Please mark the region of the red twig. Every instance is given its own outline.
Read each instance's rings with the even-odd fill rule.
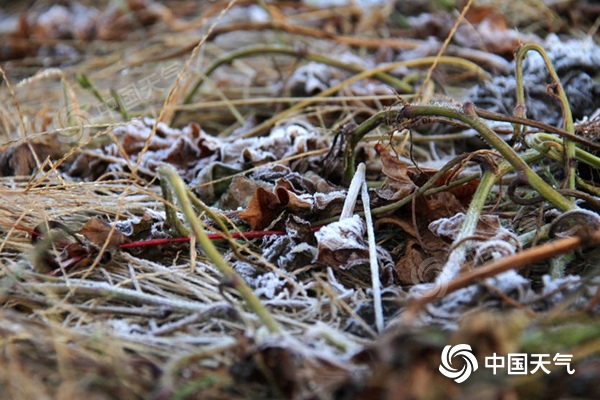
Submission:
[[[190,242],[190,237],[179,237],[175,238],[163,238],[144,240],[121,244],[119,248],[123,249],[126,248],[134,248],[138,247],[162,245],[171,243],[186,242]],[[283,235],[286,233],[282,231],[251,231],[247,232],[233,232],[230,234],[233,239],[247,239],[258,238],[273,235]],[[224,234],[218,233],[208,234],[209,239],[214,240],[226,239],[227,238]]]
[[[160,238],[137,241],[122,244],[118,247],[121,249],[163,245],[173,243],[184,243],[190,241],[190,237],[177,237],[175,238]],[[250,231],[246,232],[234,232],[230,233],[231,238],[236,239],[250,239],[259,238],[272,235],[285,235],[285,231]],[[37,236],[42,237],[42,234],[31,229],[18,225],[11,224],[4,221],[0,221],[0,225],[3,225],[9,227],[28,233],[33,236]],[[218,233],[212,233],[207,236],[212,240],[219,240],[228,238],[224,234]],[[316,231],[321,227],[316,227],[311,230]]]
[[[33,236],[41,236],[41,234],[40,233],[28,228],[18,225],[16,225],[3,221],[0,220],[0,225],[2,225],[8,227],[28,233]]]
[[[185,243],[190,241],[191,237],[177,237],[175,238],[160,238],[123,243],[119,247],[119,249],[136,248],[148,246],[153,246],[164,245],[174,243]],[[285,231],[249,231],[247,232],[231,232],[230,237],[234,239],[250,239],[259,238],[272,235],[286,235]],[[48,273],[49,275],[54,276],[58,275],[63,270],[67,270],[91,255],[91,251],[90,253],[80,255],[65,261],[62,266],[62,269],[58,268]],[[0,225],[2,225],[28,233],[33,237],[43,237],[43,233],[18,225],[16,225],[0,220]],[[212,240],[219,240],[228,238],[223,233],[211,233],[207,236]],[[319,230],[321,226],[312,228],[312,232]],[[69,243],[64,243],[65,246]]]

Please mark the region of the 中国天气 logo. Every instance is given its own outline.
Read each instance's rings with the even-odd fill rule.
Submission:
[[[449,345],[444,347],[441,356],[441,363],[438,370],[445,376],[455,380],[455,382],[460,383],[464,382],[472,373],[478,369],[478,363],[472,352],[471,346],[466,344],[461,344],[453,346]],[[460,369],[452,367],[452,360],[455,356],[459,356],[463,358],[464,364],[462,368]]]

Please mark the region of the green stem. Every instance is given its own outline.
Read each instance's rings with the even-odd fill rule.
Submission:
[[[167,228],[169,233],[173,236],[178,237],[185,237],[190,236],[190,231],[182,224],[177,215],[173,200],[171,191],[168,186],[167,180],[161,179],[160,184],[165,205],[166,222],[165,224]]]
[[[462,110],[455,107],[447,107],[434,105],[418,106],[404,106],[400,115],[405,118],[411,118],[427,116],[440,116],[458,120],[467,124],[477,131],[487,142],[490,146],[496,150],[513,166],[515,170],[523,174],[530,186],[536,190],[549,202],[562,211],[566,211],[577,208],[575,205],[555,190],[530,168],[508,144],[503,140],[478,117],[472,103],[468,102],[464,104]]]
[[[367,134],[387,120],[394,120],[399,114],[399,109],[396,108],[388,110],[380,111],[375,114],[362,123],[355,129],[349,133],[346,143],[345,151],[344,164],[343,182],[347,184],[352,181],[355,174],[355,167],[356,157],[355,159],[356,148],[358,144],[364,137]]]
[[[94,97],[110,110],[115,110],[116,107],[112,105],[104,98],[88,76],[84,74],[77,74],[76,79],[79,84],[82,88],[90,91]]]
[[[563,129],[572,134],[575,132],[573,118],[569,102],[560,80],[545,50],[539,44],[533,43],[529,43],[522,46],[518,51],[516,57],[517,100],[517,108],[523,110],[522,115],[517,115],[524,118],[525,114],[524,93],[524,87],[522,69],[522,64],[526,54],[529,51],[535,51],[541,55],[550,74],[555,83],[556,93],[553,97],[557,97],[561,105],[563,116]],[[566,189],[576,189],[576,167],[573,162],[575,158],[576,145],[565,137],[564,139],[565,157],[564,163],[567,174]],[[518,133],[515,129],[515,134],[521,136],[521,130],[519,129]]]
[[[329,65],[341,69],[356,73],[361,73],[367,69],[358,65],[344,62],[339,60],[304,50],[297,50],[289,47],[257,45],[244,48],[224,55],[211,64],[187,95],[184,100],[184,104],[189,104],[205,80],[217,69],[224,64],[228,64],[237,59],[266,54],[281,54]],[[373,77],[398,89],[404,92],[409,93],[413,91],[413,87],[402,80],[384,72],[380,72],[373,75]]]
[[[300,51],[285,47],[273,46],[254,46],[224,55],[211,65],[184,99],[184,103],[189,103],[206,78],[222,65],[229,63],[238,58],[269,53],[284,54],[324,63],[351,71],[357,74],[327,89],[315,96],[309,98],[281,112],[274,117],[267,120],[245,133],[243,137],[252,137],[271,127],[284,118],[314,103],[317,99],[332,95],[342,88],[364,79],[374,77],[393,85],[409,93],[413,91],[413,87],[385,72],[401,67],[416,68],[426,66],[436,62],[440,64],[451,65],[463,68],[475,74],[482,79],[489,79],[489,74],[476,64],[467,60],[456,57],[443,56],[439,57],[427,57],[411,60],[405,60],[383,65],[369,69],[345,63],[320,55],[305,51]]]
[[[233,286],[244,300],[249,308],[255,312],[269,330],[274,333],[281,333],[281,329],[278,324],[251,289],[237,274],[229,264],[223,259],[218,251],[208,237],[194,212],[193,207],[187,192],[187,188],[181,178],[177,173],[174,168],[168,165],[163,165],[158,168],[158,172],[162,180],[169,182],[179,202],[181,209],[192,229],[194,235],[207,256],[225,277],[229,284]]]
[[[488,79],[489,75],[478,66],[473,63],[466,60],[455,57],[446,57],[448,56],[436,57],[435,56],[411,60],[405,60],[379,66],[359,73],[323,91],[317,95],[309,98],[281,112],[275,116],[263,122],[243,135],[244,138],[256,136],[285,118],[312,104],[321,98],[335,94],[343,88],[361,80],[369,78],[383,72],[402,67],[413,68],[422,67],[437,62],[438,65],[445,64],[459,66],[463,67],[476,74],[483,79]]]
[[[597,197],[600,197],[600,188],[597,187],[589,184],[582,179],[578,177],[577,176],[577,181],[578,187],[579,187],[585,191]]]
[[[547,155],[553,159],[560,162],[564,159],[564,148],[558,137],[545,133],[529,134],[525,139],[526,143],[529,147],[533,148],[542,153]],[[580,161],[597,169],[600,169],[600,158],[580,148],[575,148],[575,158]]]
[[[495,183],[495,175],[492,169],[486,168],[482,175],[481,180],[467,211],[460,231],[453,243],[461,243],[452,250],[444,267],[436,280],[436,284],[443,285],[458,275],[465,259],[469,241],[465,239],[475,234],[476,229],[482,211],[489,194]]]

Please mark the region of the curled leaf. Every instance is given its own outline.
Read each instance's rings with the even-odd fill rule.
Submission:
[[[315,233],[318,244],[317,262],[336,268],[347,269],[359,265],[368,263],[369,257],[369,248],[363,237],[366,231],[366,227],[364,222],[358,215],[335,222],[323,227]]]

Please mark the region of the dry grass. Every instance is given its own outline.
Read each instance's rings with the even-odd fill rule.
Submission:
[[[505,289],[499,281],[482,282],[475,272],[452,280],[437,307],[411,299],[411,288],[420,286],[437,251],[449,255],[450,246],[427,231],[421,204],[408,198],[402,210],[389,209],[376,224],[378,241],[395,258],[382,275],[386,334],[376,333],[369,265],[346,269],[307,261],[286,270],[262,251],[282,249],[281,259],[293,248],[258,239],[215,242],[222,256],[251,286],[283,333],[271,333],[200,249],[185,243],[125,250],[109,242],[115,231],[150,215],[155,237],[169,233],[164,211],[176,201],[164,198],[156,174],[157,164],[171,162],[204,200],[214,205],[229,184],[249,190],[236,196],[244,209],[257,188],[244,176],[285,166],[298,173],[293,182],[307,184],[311,172],[343,187],[344,135],[393,104],[438,102],[459,103],[444,93],[463,93],[478,82],[509,72],[501,44],[488,43],[471,14],[465,24],[457,24],[458,12],[449,20],[440,12],[438,47],[427,47],[421,33],[395,22],[410,5],[434,12],[433,2],[392,3],[366,14],[357,6],[313,8],[297,3],[240,1],[173,2],[135,7],[135,1],[89,20],[77,13],[78,22],[97,23],[95,33],[57,33],[58,26],[40,24],[51,3],[37,2],[26,13],[30,26],[6,37],[15,59],[2,65],[4,76],[0,97],[0,133],[2,140],[0,198],[0,397],[13,399],[76,398],[102,399],[117,398],[317,398],[478,398],[482,396],[548,398],[554,394],[597,393],[599,339],[596,250],[566,254],[548,264],[543,250],[545,205],[518,205],[504,191],[516,176],[508,174],[483,202],[483,212],[510,221],[520,245],[538,250],[521,275],[531,284]],[[454,132],[435,130],[451,123],[440,116],[412,126],[400,120],[386,120],[357,146],[356,159],[366,162],[369,184],[377,187],[392,181],[372,143],[390,143],[390,152],[438,168],[463,151],[506,167],[495,153],[479,152],[464,124],[453,122]],[[538,375],[525,379],[493,379],[484,373],[470,385],[457,385],[438,372],[441,349],[447,344],[470,343],[483,356],[492,352],[573,353],[580,380],[554,368],[551,380]],[[257,160],[260,148],[250,139],[296,123],[319,135],[281,158],[246,161],[243,169],[217,170],[211,178],[195,179],[196,160],[187,159],[186,146],[172,150],[160,141],[205,139],[198,147],[210,157],[243,143]],[[94,216],[110,224],[101,244],[80,232],[81,228]],[[55,240],[34,241],[32,230],[57,222],[76,233],[56,232]],[[71,265],[63,240],[79,241],[92,250],[80,261]],[[561,19],[541,18],[529,21],[527,32],[566,29]],[[541,290],[544,272],[565,270],[577,276],[575,284],[558,275],[555,287]],[[249,229],[234,211],[216,209],[215,213],[237,229]],[[461,159],[442,185],[477,170]],[[329,69],[308,68],[303,76],[294,75],[311,60],[341,64]],[[452,43],[453,35],[469,35],[482,41],[470,48]],[[144,100],[132,105],[122,90],[132,84]],[[296,204],[300,220],[323,221],[338,214],[309,216]],[[598,242],[592,232],[569,249],[579,249]],[[548,161],[535,170],[550,176],[561,166]],[[466,240],[491,239],[489,232],[476,227]],[[121,106],[108,114],[104,103],[116,104],[110,89],[120,94]],[[463,269],[473,268],[478,258],[465,251]],[[560,8],[551,9],[539,3],[540,14],[557,18]],[[399,61],[395,55],[417,50],[430,52]],[[404,282],[399,260],[426,270],[407,270]],[[277,229],[290,228],[276,214],[272,225]],[[374,195],[373,210],[391,204]],[[464,286],[473,290],[467,304],[461,304]],[[554,379],[564,385],[575,384],[575,392],[556,388]],[[311,178],[318,189],[332,190],[328,183]],[[158,85],[150,91],[140,90],[150,78]],[[142,125],[130,122],[137,117],[153,117]],[[202,84],[188,102],[186,98],[201,79]],[[509,14],[508,26],[523,23]],[[104,2],[83,3],[111,10]],[[477,9],[496,21],[491,9]],[[214,223],[201,219],[208,229],[218,230]],[[484,270],[492,279],[501,272]],[[413,90],[400,96],[404,84]],[[392,69],[384,63],[402,61]],[[239,49],[254,50],[242,56]]]

